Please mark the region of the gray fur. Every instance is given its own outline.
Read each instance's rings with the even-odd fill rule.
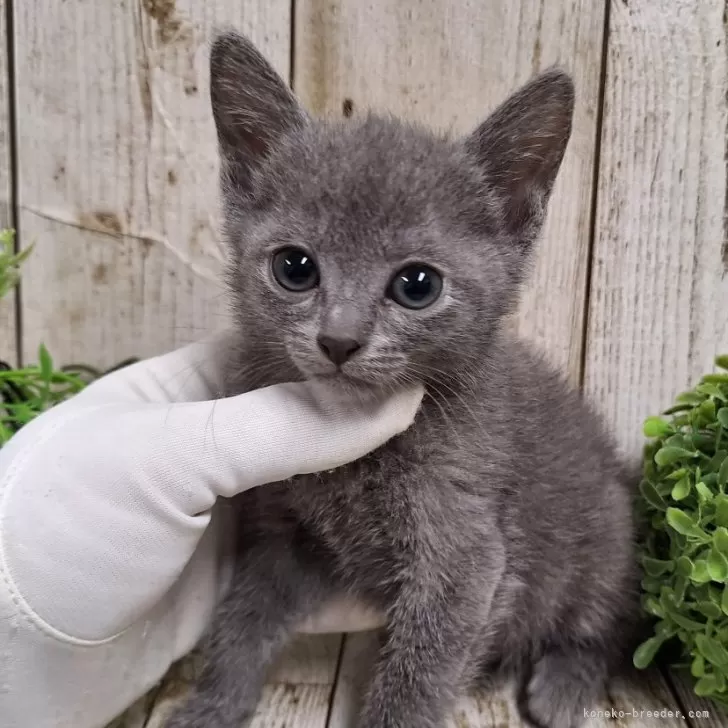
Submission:
[[[337,471],[255,489],[235,498],[241,524],[240,562],[231,593],[220,609],[206,644],[208,662],[193,699],[171,720],[171,728],[234,728],[253,714],[267,666],[286,644],[295,625],[340,589],[387,610],[386,636],[357,728],[441,728],[456,696],[471,683],[506,673],[520,681],[519,704],[524,718],[540,728],[577,728],[630,647],[637,606],[630,485],[597,416],[536,353],[501,332],[501,320],[514,308],[570,132],[574,90],[568,76],[553,69],[525,86],[465,140],[443,138],[418,127],[375,115],[339,122],[312,121],[248,40],[227,32],[213,45],[211,86],[222,159],[226,234],[232,253],[228,277],[240,333],[231,365],[229,394],[283,381],[323,376],[357,391],[423,380],[428,392],[413,427],[371,455]],[[446,280],[443,295],[431,308],[406,311],[383,296],[389,278],[410,259],[436,266]],[[285,292],[271,276],[271,253],[288,243],[306,247],[316,258],[321,272],[321,286],[307,294]],[[333,321],[363,344],[338,373],[317,347],[316,336]]]

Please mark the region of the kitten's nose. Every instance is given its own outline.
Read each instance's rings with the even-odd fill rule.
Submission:
[[[357,341],[353,339],[345,337],[337,337],[325,335],[320,335],[317,340],[319,347],[330,360],[335,364],[339,366],[346,362],[353,354],[361,348],[361,344]]]

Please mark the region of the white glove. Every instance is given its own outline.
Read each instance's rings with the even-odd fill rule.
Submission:
[[[156,683],[172,663],[193,648],[208,625],[214,606],[225,590],[231,566],[233,529],[224,501],[215,507],[216,498],[301,474],[332,469],[365,455],[411,425],[422,396],[421,387],[369,405],[343,399],[313,383],[279,385],[218,401],[225,337],[219,337],[131,366],[103,378],[26,426],[0,450],[0,715],[3,728],[100,728]],[[301,626],[308,631],[336,631],[377,626],[380,616],[343,602]]]

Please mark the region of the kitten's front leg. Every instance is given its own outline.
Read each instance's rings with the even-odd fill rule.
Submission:
[[[219,608],[201,652],[205,661],[202,673],[188,701],[167,723],[166,728],[242,728],[255,711],[268,668],[287,643],[296,624],[322,604],[330,590],[323,575],[302,562],[290,541],[272,539],[245,552],[234,574],[230,592]]]
[[[495,561],[488,584],[478,583],[475,574],[456,584],[442,583],[436,586],[415,580],[402,589],[390,614],[387,639],[383,647],[373,680],[365,699],[359,728],[441,728],[458,695],[471,679],[477,656],[484,648],[482,642],[494,593],[504,566]]]

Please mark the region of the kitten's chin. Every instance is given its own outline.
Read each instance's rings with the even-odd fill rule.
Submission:
[[[319,375],[315,375],[311,378],[321,383],[330,388],[337,390],[345,395],[352,396],[365,400],[369,399],[375,396],[385,389],[386,385],[381,382],[373,381],[348,374],[342,371],[332,373],[327,373]]]
[[[396,377],[389,378],[385,376],[368,377],[342,370],[330,371],[307,371],[300,367],[300,369],[305,379],[320,383],[328,389],[339,392],[342,396],[366,401],[380,396],[384,393],[389,393],[399,388],[396,383]]]

